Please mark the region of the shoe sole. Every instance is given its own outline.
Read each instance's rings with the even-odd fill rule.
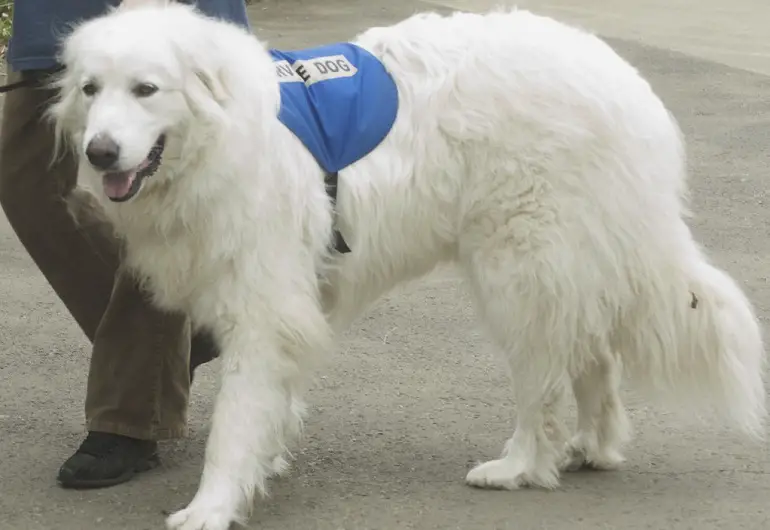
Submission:
[[[137,474],[151,470],[157,467],[160,463],[159,457],[155,454],[147,458],[142,459],[132,468],[128,470],[120,476],[108,479],[88,480],[76,480],[64,482],[58,481],[59,486],[65,489],[81,490],[105,488],[128,482]]]

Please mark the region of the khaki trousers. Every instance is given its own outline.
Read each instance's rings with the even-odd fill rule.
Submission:
[[[15,233],[41,272],[93,345],[86,393],[85,410],[87,429],[150,440],[185,436],[191,367],[209,361],[217,355],[213,340],[205,334],[190,337],[190,324],[183,315],[165,313],[153,307],[132,277],[120,267],[121,245],[92,195],[76,187],[76,160],[69,154],[51,166],[54,144],[53,127],[42,118],[54,92],[38,87],[22,87],[6,94],[0,133],[0,203]],[[10,73],[6,83],[20,81],[22,74]]]

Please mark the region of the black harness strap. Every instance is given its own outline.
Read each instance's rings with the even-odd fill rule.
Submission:
[[[334,208],[336,204],[338,184],[338,172],[327,173],[324,178],[327,193],[331,199],[332,207]],[[346,243],[341,233],[336,228],[333,231],[334,242],[333,246],[336,251],[342,254],[349,253],[351,250]]]

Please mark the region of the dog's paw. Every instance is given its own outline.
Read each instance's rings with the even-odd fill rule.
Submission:
[[[479,465],[469,471],[465,479],[467,484],[474,487],[489,489],[499,489],[514,490],[520,488],[526,484],[523,473],[515,461],[504,458],[502,459],[489,461]]]
[[[466,483],[471,486],[479,488],[513,490],[528,486],[537,486],[549,489],[555,488],[558,484],[558,478],[554,472],[539,473],[527,472],[526,467],[522,461],[515,458],[506,457],[501,459],[489,461],[473,468],[466,476]]]
[[[193,501],[188,507],[172,514],[166,519],[166,528],[169,530],[229,530],[234,520],[233,514],[229,513],[225,510],[210,506],[206,506],[201,503]]]
[[[617,451],[608,449],[602,450],[592,450],[586,447],[587,445],[580,438],[576,437],[567,447],[565,459],[560,467],[563,471],[574,472],[582,470],[608,471],[617,470],[625,460],[623,456]]]

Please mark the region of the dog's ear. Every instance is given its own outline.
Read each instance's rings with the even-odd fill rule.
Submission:
[[[75,76],[64,70],[48,78],[44,86],[56,94],[51,99],[43,117],[48,123],[52,124],[54,131],[54,147],[50,164],[55,164],[68,149],[77,152],[77,148],[72,142],[72,135],[82,127],[84,118],[82,110],[78,104],[80,89],[75,80]]]
[[[230,99],[231,95],[221,69],[217,67],[217,58],[206,55],[208,49],[206,41],[207,36],[203,36],[192,45],[173,42],[171,43],[174,54],[182,64],[187,66],[186,71],[191,72],[187,80],[187,92],[199,93],[195,97],[204,97],[213,101],[220,106]]]
[[[190,108],[193,113],[198,116],[216,120],[224,117],[224,105],[230,97],[222,78],[217,73],[198,67],[193,70],[188,79],[187,87],[184,92],[185,97]]]
[[[216,102],[221,105],[231,96],[227,91],[225,84],[220,72],[209,72],[203,69],[196,69],[195,76]]]

